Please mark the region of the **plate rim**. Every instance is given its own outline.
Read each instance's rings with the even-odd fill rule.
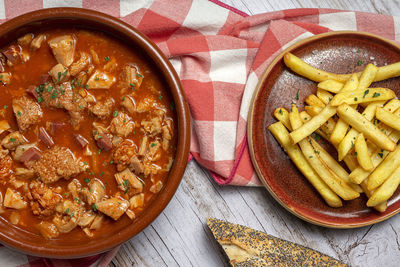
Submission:
[[[294,207],[287,204],[282,201],[268,184],[260,169],[259,165],[255,157],[254,149],[253,136],[254,117],[255,103],[262,89],[262,85],[269,74],[278,62],[282,59],[285,54],[294,50],[297,48],[307,44],[307,43],[328,37],[340,35],[358,35],[362,37],[368,37],[380,40],[380,41],[396,47],[400,50],[400,45],[393,41],[381,36],[367,32],[359,31],[331,31],[325,33],[317,34],[294,43],[279,53],[262,73],[251,98],[250,107],[248,115],[247,132],[247,139],[251,161],[258,177],[272,197],[284,208],[292,214],[301,219],[312,224],[329,228],[344,229],[360,228],[378,223],[387,220],[400,212],[400,207],[385,215],[369,221],[356,223],[337,223],[329,222],[305,215]]]

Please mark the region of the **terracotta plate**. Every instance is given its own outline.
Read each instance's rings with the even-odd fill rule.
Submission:
[[[283,54],[289,51],[298,56],[306,62],[318,68],[337,73],[348,73],[360,71],[369,63],[375,63],[379,66],[400,61],[400,47],[394,43],[381,37],[362,32],[330,32],[325,34],[317,35],[297,43],[288,48],[274,60],[264,73],[253,98],[249,120],[248,130],[250,151],[253,163],[260,178],[273,197],[284,207],[297,216],[305,220],[318,225],[337,228],[349,228],[365,226],[387,219],[400,211],[400,190],[396,191],[393,197],[389,200],[387,211],[382,214],[366,206],[367,198],[363,193],[360,198],[350,201],[343,201],[344,206],[340,208],[330,208],[306,179],[297,169],[266,127],[276,121],[273,116],[274,110],[279,107],[290,108],[290,104],[296,100],[297,90],[300,99],[296,101],[300,110],[303,110],[305,97],[316,92],[317,84],[290,71],[283,63]],[[373,87],[385,87],[393,89],[399,97],[400,93],[400,78],[394,78],[372,84]]]

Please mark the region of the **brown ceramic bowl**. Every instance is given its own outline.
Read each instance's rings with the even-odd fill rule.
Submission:
[[[122,221],[116,221],[113,230],[104,237],[95,238],[86,242],[57,239],[58,240],[46,240],[39,236],[12,226],[6,221],[0,219],[0,242],[7,246],[28,254],[47,257],[60,258],[76,258],[96,254],[110,249],[128,240],[140,232],[152,222],[165,208],[174,194],[180,182],[187,163],[190,139],[190,119],[188,107],[178,76],[167,59],[152,41],[131,26],[112,16],[90,10],[75,8],[55,8],[36,11],[19,16],[0,25],[0,48],[26,33],[45,28],[69,27],[86,28],[104,32],[117,38],[129,45],[148,60],[159,73],[171,95],[175,102],[178,131],[178,139],[175,160],[164,187],[152,202],[134,222]]]
[[[291,102],[295,100],[300,110],[303,110],[305,97],[312,93],[316,93],[317,83],[313,82],[294,73],[286,67],[283,61],[283,54],[291,52],[313,66],[328,71],[338,73],[350,73],[361,70],[369,63],[375,63],[379,66],[400,61],[400,47],[395,43],[378,36],[367,33],[357,32],[329,32],[303,40],[289,47],[274,59],[261,78],[254,96],[249,117],[248,132],[251,157],[258,175],[270,193],[282,206],[295,215],[309,222],[323,226],[337,228],[351,228],[364,226],[376,223],[389,218],[400,211],[400,190],[399,188],[388,202],[388,208],[384,213],[380,213],[371,208],[366,207],[367,197],[362,193],[360,198],[350,201],[343,201],[343,208],[332,208],[326,205],[324,201],[308,181],[297,169],[266,127],[277,121],[273,117],[274,110],[279,107],[283,107],[289,110]],[[400,93],[400,77],[371,84],[371,87],[384,87],[393,89],[399,97]],[[332,146],[329,151],[336,153]],[[299,97],[296,101],[297,90]]]

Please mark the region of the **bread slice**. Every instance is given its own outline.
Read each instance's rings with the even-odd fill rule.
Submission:
[[[346,266],[345,264],[337,260],[326,255],[300,245],[274,237],[247,227],[212,218],[208,218],[207,223],[216,240],[221,245],[228,257],[232,266],[309,266]]]

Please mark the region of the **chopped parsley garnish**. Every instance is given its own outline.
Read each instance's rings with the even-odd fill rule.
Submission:
[[[162,100],[162,95],[160,95],[159,98],[159,100]]]
[[[322,138],[321,137],[319,134],[315,133],[315,140],[318,141]]]
[[[354,152],[355,157],[357,157],[357,152]]]
[[[65,211],[66,214],[69,214],[70,210],[68,207]]]
[[[381,93],[374,92],[373,96],[371,97],[375,98],[381,95],[379,94]]]
[[[10,138],[9,141],[13,143],[14,142],[17,140],[14,138]]]
[[[110,57],[106,56],[104,57],[106,58],[104,58],[107,62],[110,61]]]
[[[138,73],[135,75],[138,77],[142,77],[144,76]]]
[[[383,153],[378,153],[378,154],[382,159],[383,157]]]
[[[95,77],[95,81],[98,81],[99,79],[99,77]]]
[[[299,100],[299,90],[301,89],[298,89],[296,93],[296,100]]]
[[[125,97],[126,96],[122,97],[122,101],[125,101]]]
[[[90,183],[90,179],[89,178],[85,178],[84,181],[86,183]]]
[[[357,101],[359,99],[356,97],[355,96],[354,101]]]
[[[171,110],[174,110],[175,106],[176,105],[172,102],[170,105]]]
[[[123,185],[126,187],[130,186],[129,185],[129,180],[125,179],[123,182]]]
[[[96,211],[98,210],[98,208],[96,204],[93,204],[92,207],[93,210]]]
[[[109,163],[109,164],[113,164],[114,162],[112,159]]]
[[[361,66],[363,63],[360,59],[357,63],[358,66]]]
[[[43,102],[45,100],[41,97],[43,96],[38,96],[37,101],[39,103]]]
[[[102,171],[99,175],[100,178],[103,174],[104,176],[104,171]]]
[[[83,163],[84,165],[88,165],[88,164],[85,160]]]
[[[22,115],[21,111],[17,111],[16,115],[17,113],[17,116],[21,116]]]
[[[156,146],[156,143],[152,143],[151,146],[152,147]]]
[[[365,96],[369,93],[369,89],[365,90],[364,93],[363,98],[365,98]]]
[[[283,115],[281,114],[283,114],[282,109],[279,109],[279,114]]]
[[[118,111],[116,109],[113,113],[113,117],[117,117],[118,115]]]
[[[6,105],[4,105],[3,108],[6,109],[9,107]]]
[[[90,85],[86,84],[85,87],[88,91],[89,90],[89,86]]]

